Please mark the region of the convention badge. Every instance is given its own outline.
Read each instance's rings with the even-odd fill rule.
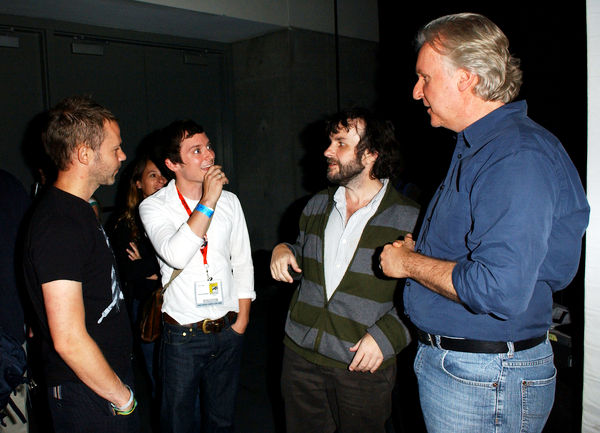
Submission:
[[[221,280],[213,280],[207,281],[199,281],[195,282],[195,298],[197,306],[216,305],[223,303],[223,286]]]

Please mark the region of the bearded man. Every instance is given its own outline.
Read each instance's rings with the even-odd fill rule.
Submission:
[[[396,374],[395,355],[409,343],[410,337],[392,302],[397,281],[385,279],[373,263],[378,263],[378,250],[386,243],[402,237],[413,229],[419,213],[418,205],[395,190],[389,180],[397,166],[399,146],[391,123],[374,118],[366,109],[354,109],[337,114],[327,121],[330,144],[324,153],[328,163],[327,179],[338,186],[319,192],[309,201],[300,218],[300,233],[295,244],[279,243],[272,252],[271,271],[274,280],[293,283],[291,270],[301,275],[300,283],[292,299],[285,328],[285,348],[282,372],[282,391],[284,398],[288,433],[311,431],[328,432],[385,432],[385,424],[391,413],[391,396]]]

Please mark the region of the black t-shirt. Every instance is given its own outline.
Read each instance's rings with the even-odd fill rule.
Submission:
[[[58,280],[81,281],[87,332],[99,347],[109,364],[119,376],[129,371],[132,348],[132,334],[117,275],[115,261],[106,236],[88,202],[54,187],[49,187],[36,205],[26,234],[24,263],[26,284],[33,308],[40,321],[43,340],[42,354],[49,387],[68,381],[80,381],[54,350],[47,324],[41,284]]]

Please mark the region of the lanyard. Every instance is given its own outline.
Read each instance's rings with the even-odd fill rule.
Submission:
[[[208,243],[207,236],[205,233],[204,238],[204,242],[200,250],[202,254],[203,258],[203,262],[205,267],[206,273],[207,281],[211,281],[212,277],[209,276],[208,267],[207,257],[207,253]],[[184,208],[188,214],[188,216],[191,216],[192,212],[184,198],[176,186],[177,192],[180,200]]]

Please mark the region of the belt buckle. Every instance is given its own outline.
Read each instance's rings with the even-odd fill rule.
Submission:
[[[203,333],[208,334],[212,333],[211,332],[211,331],[207,329],[207,325],[212,321],[208,319],[204,319],[202,323],[202,328]]]

